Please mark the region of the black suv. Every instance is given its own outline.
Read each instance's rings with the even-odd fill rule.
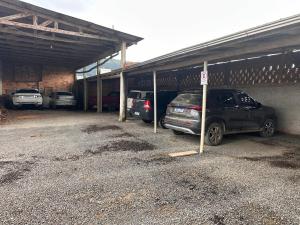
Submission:
[[[273,135],[275,131],[276,117],[274,109],[264,106],[247,95],[245,92],[233,89],[210,89],[207,94],[206,128],[205,139],[205,143],[208,145],[219,145],[223,139],[223,135],[232,133],[253,132],[259,132],[262,137],[269,137]],[[165,126],[170,129],[172,129],[175,134],[187,133],[196,135],[200,135],[202,104],[202,94],[199,92],[188,92],[179,94],[168,106],[165,119]]]
[[[131,111],[134,117],[141,119],[146,123],[150,123],[153,122],[154,118],[154,99],[153,92],[148,92],[145,97],[140,99],[134,99],[133,102],[132,106]],[[169,103],[177,96],[177,92],[171,91],[160,91],[158,92],[157,93],[157,115],[158,121],[161,127],[165,129],[165,120],[164,122],[166,110]]]

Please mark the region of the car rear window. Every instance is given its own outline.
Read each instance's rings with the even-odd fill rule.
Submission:
[[[131,92],[128,94],[128,98],[130,98],[137,99],[141,97],[141,96],[140,92]]]
[[[197,105],[201,104],[202,100],[202,95],[200,94],[184,93],[186,94],[181,94],[179,95],[174,99],[172,103],[179,104],[196,105]]]
[[[16,93],[39,93],[37,90],[33,89],[19,89],[21,90],[17,90]]]
[[[70,96],[74,95],[70,92],[57,92],[57,95]]]

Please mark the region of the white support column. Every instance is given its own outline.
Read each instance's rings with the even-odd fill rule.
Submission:
[[[126,46],[127,46],[126,42],[122,42],[121,49],[121,65],[122,71],[120,74],[120,105],[119,120],[120,122],[124,122],[126,119],[126,107],[127,95],[126,90],[127,92],[125,76],[124,72],[126,61]]]
[[[99,67],[100,61],[101,60],[97,61],[97,112],[100,113],[103,111],[102,102],[102,94],[103,90],[102,85],[102,80],[100,76],[100,69]]]
[[[157,75],[156,71],[153,71],[153,87],[154,103],[154,133],[157,133],[157,84],[156,79]]]
[[[87,111],[88,109],[88,85],[86,75],[86,68],[84,68],[83,71],[84,71],[83,76],[83,86],[84,90],[83,91],[83,97],[84,111]]]
[[[2,83],[3,77],[3,65],[1,59],[0,61],[0,96],[3,95],[3,81]]]
[[[204,146],[205,130],[206,111],[207,95],[207,84],[204,84],[203,87],[202,107],[201,125],[200,143],[200,154],[202,154],[204,150]],[[208,70],[208,64],[206,60],[204,63],[204,68],[203,72],[207,74]]]

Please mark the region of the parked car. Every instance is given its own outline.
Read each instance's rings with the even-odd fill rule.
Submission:
[[[133,102],[132,108],[131,108],[133,116],[143,120],[146,123],[150,123],[154,121],[154,97],[153,92],[149,92],[144,98],[140,99],[134,99]],[[159,123],[162,128],[165,128],[165,116],[167,107],[170,102],[177,96],[177,92],[171,91],[161,91],[157,92],[157,119]]]
[[[153,91],[144,91],[136,90],[132,90],[128,93],[127,100],[127,111],[130,116],[132,116],[132,107],[134,99],[141,99],[145,98],[148,93],[153,93]]]
[[[13,93],[12,96],[12,102],[14,107],[21,107],[24,105],[32,105],[38,107],[42,107],[43,103],[43,98],[40,92],[36,89],[20,89]]]
[[[103,109],[105,109],[109,111],[114,111],[119,109],[120,99],[120,93],[115,91],[111,91],[107,96],[102,96],[102,105]],[[93,109],[97,109],[97,96],[91,96],[88,101],[89,105],[89,108]]]
[[[263,105],[252,98],[242,91],[231,89],[212,89],[208,91],[207,100],[206,126],[205,141],[206,145],[219,145],[222,141],[224,135],[233,133],[250,132],[259,132],[262,137],[269,137],[274,134],[276,126],[276,117],[274,109]],[[200,130],[202,106],[202,94],[194,92],[180,94],[168,105],[165,121],[165,126],[168,128],[173,130],[175,134],[179,134],[186,133],[196,135],[200,135]]]
[[[72,107],[72,108],[76,106],[77,102],[72,92],[58,91],[60,92],[53,92],[50,96],[50,107],[56,109],[54,108],[61,107]]]

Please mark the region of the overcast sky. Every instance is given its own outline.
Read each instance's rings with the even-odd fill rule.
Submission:
[[[145,38],[138,45],[128,48],[127,60],[139,62],[186,47],[226,35],[268,22],[300,13],[300,0],[189,0],[104,0],[24,0],[27,2],[102,25],[108,27],[125,32]]]

